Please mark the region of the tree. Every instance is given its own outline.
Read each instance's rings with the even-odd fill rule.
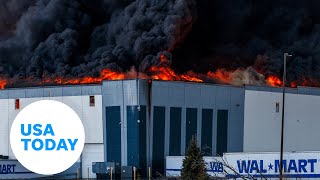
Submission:
[[[205,180],[210,179],[209,176],[206,171],[206,165],[199,147],[197,147],[197,142],[193,136],[189,143],[187,153],[183,162],[181,174],[181,178],[184,180],[194,180],[196,179],[201,180]]]

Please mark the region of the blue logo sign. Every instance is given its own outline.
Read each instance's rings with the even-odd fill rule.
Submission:
[[[223,166],[222,162],[211,162],[209,163],[210,165],[211,172],[218,172],[222,173],[223,171]]]
[[[244,173],[246,174],[255,172],[262,173],[268,173],[266,172],[271,171],[277,173],[278,173],[280,168],[280,160],[275,160],[274,163],[265,164],[263,160],[238,160],[237,163],[238,168],[238,172],[242,174]],[[290,159],[288,160],[283,160],[283,171],[289,173],[314,173],[315,169],[315,164],[317,163],[317,159]]]
[[[14,174],[15,172],[15,166],[17,165],[13,164],[0,164],[0,174]]]

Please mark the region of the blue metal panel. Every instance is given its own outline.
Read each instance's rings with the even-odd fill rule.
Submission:
[[[81,86],[71,86],[65,87],[66,86],[62,87],[63,95],[64,96],[78,96],[82,94],[81,91]]]
[[[10,90],[9,91],[9,98],[11,99],[20,98],[24,98],[26,97],[25,90],[23,89],[12,89]]]
[[[52,87],[48,88],[44,88],[43,93],[45,98],[46,97],[53,97],[62,96],[62,87]]]
[[[230,106],[228,109],[230,111],[229,115],[228,124],[228,152],[241,152],[243,149],[243,137],[244,131],[243,133],[244,123],[244,89],[231,89],[230,98],[231,99]]]
[[[215,97],[216,91],[216,87],[211,85],[203,85],[201,88],[201,107],[210,108],[212,108],[215,104],[215,103],[216,95]]]
[[[310,87],[304,87],[298,86],[298,93],[301,94],[315,95],[320,96],[320,88]]]
[[[26,97],[29,98],[39,97],[43,97],[44,94],[43,91],[45,89],[41,88],[29,88],[31,89],[26,89]]]
[[[185,87],[185,102],[188,107],[197,107],[201,105],[201,90],[200,86],[202,85],[194,84],[186,84]]]
[[[286,88],[286,93],[294,94],[298,94],[298,89],[296,88]],[[319,92],[320,92],[320,91],[319,90]],[[319,95],[320,95],[320,94],[319,93]]]
[[[122,91],[123,86],[121,85],[123,85],[123,81],[104,81],[102,85],[102,93],[103,95],[107,95],[116,94],[120,92],[118,91]]]
[[[216,88],[216,92],[215,97],[216,95],[216,102],[215,100],[217,108],[226,109],[230,106],[230,87],[226,87],[222,86]]]
[[[136,94],[137,92],[137,80],[126,80],[128,81],[123,81],[123,88],[124,94]]]
[[[168,103],[169,95],[169,87],[167,83],[168,82],[161,83],[158,81],[153,81],[152,84],[152,103],[155,105],[160,106],[164,106]]]
[[[106,140],[107,152],[107,161],[110,162],[114,162],[122,164],[121,163],[121,123],[120,106],[112,106],[110,107],[106,107],[106,136],[107,142]]]
[[[9,94],[8,90],[0,90],[0,99],[5,99],[9,98]]]
[[[245,89],[248,90],[262,91],[275,92],[282,92],[282,88],[275,87],[265,86],[245,86]]]
[[[101,95],[101,85],[92,85],[90,86],[82,86],[82,95]]]

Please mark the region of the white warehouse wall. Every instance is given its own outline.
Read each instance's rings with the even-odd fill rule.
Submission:
[[[8,123],[9,117],[9,109],[8,104],[9,100],[7,99],[0,99],[0,136],[0,155],[9,155],[9,130],[9,121]]]
[[[11,149],[9,141],[10,132],[10,128],[17,114],[25,107],[33,102],[45,99],[49,99],[59,101],[64,103],[72,108],[78,115],[82,121],[85,131],[85,149],[91,144],[101,144],[103,147],[103,136],[102,113],[102,95],[95,95],[95,106],[90,108],[89,99],[89,95],[85,96],[73,96],[51,97],[27,98],[20,98],[20,109],[18,110],[15,109],[15,99],[0,99],[0,118],[1,116],[0,125],[0,155],[8,155],[10,159],[16,159]],[[103,150],[102,153],[102,157],[99,161],[103,161]]]
[[[20,109],[18,110],[15,109],[15,99],[11,99],[7,100],[8,102],[7,106],[8,108],[8,115],[9,113],[8,120],[8,135],[7,133],[8,141],[10,138],[10,130],[13,122],[15,118],[22,109],[28,105],[34,102],[41,100],[43,100],[43,98],[22,98],[24,99],[19,99],[20,103]],[[8,142],[5,146],[7,146],[7,147],[9,151],[9,155],[8,153],[9,159],[16,159],[12,151],[10,144],[9,140]],[[5,101],[5,99],[1,99],[0,101]]]
[[[246,90],[245,95],[244,124],[244,152],[261,152],[265,151],[270,152],[280,152],[281,117],[282,109],[282,93],[261,91]],[[316,96],[299,94],[291,94],[287,93],[285,97],[285,111],[284,146],[284,151],[320,151],[320,144],[318,141],[320,134],[319,128],[320,126],[320,96]],[[276,112],[276,103],[279,102],[279,112]]]
[[[84,147],[82,155],[82,178],[96,178],[96,174],[92,172],[92,163],[95,162],[104,162],[104,145],[102,144],[86,144]]]

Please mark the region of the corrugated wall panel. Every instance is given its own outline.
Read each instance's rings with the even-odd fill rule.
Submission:
[[[86,96],[81,96],[82,100],[82,109],[83,107],[82,119],[81,119],[84,126],[85,132],[85,142],[88,143],[103,143],[103,134],[102,113],[102,96],[100,95],[94,95],[95,99],[95,106],[90,106],[89,99],[90,95]]]
[[[82,90],[81,91],[82,95],[100,95],[102,94],[101,90],[102,91],[101,85],[92,86],[94,85],[90,86],[81,86]]]
[[[244,137],[244,152],[260,152],[264,151],[279,152],[280,148],[280,144],[282,105],[282,93],[246,90],[245,108]],[[284,147],[284,151],[320,151],[320,146],[318,142],[320,122],[319,120],[320,114],[319,108],[320,106],[320,97],[311,95],[290,94],[286,94],[285,102]],[[279,103],[279,110],[277,113],[276,103]]]
[[[62,92],[63,96],[77,96],[81,95],[81,90],[82,90],[81,86],[63,86],[62,88]]]
[[[42,88],[33,88],[29,89],[26,89],[26,97],[30,98],[43,97],[44,93],[44,89]]]
[[[0,90],[0,99],[8,99],[9,97],[9,90]]]
[[[244,137],[243,152],[265,152],[280,151],[280,143],[281,121],[282,97],[281,93],[266,92],[258,91],[246,91],[245,93],[244,128]],[[276,103],[279,103],[279,112],[276,112]]]
[[[104,160],[104,145],[102,144],[85,144],[82,154],[82,178],[92,178],[92,179],[96,178],[96,173],[95,175],[92,171],[92,163],[95,162],[103,162]]]
[[[20,98],[24,98],[26,97],[26,93],[25,89],[10,89],[12,90],[8,90],[10,100],[11,99]]]
[[[11,99],[7,100],[9,101],[9,127],[11,128],[13,122],[15,118],[21,110],[27,106],[28,105],[34,102],[41,100],[43,100],[42,96],[41,98],[21,98],[20,101],[20,109],[16,110],[15,107],[15,99]],[[11,159],[15,159],[15,157],[9,144],[9,158]]]
[[[228,134],[228,152],[241,152],[243,149],[243,138],[244,118],[244,90],[240,90],[235,88],[231,89],[230,90],[230,100],[229,113]]]
[[[7,99],[0,99],[0,117],[1,115],[0,122],[0,155],[4,155],[8,156],[9,154],[9,145],[10,147],[9,138],[10,127],[9,124],[9,109],[8,104],[9,100]]]
[[[44,88],[43,92],[44,96],[49,97],[55,97],[59,96],[61,97],[63,93],[62,91],[62,87],[51,87],[49,88]]]

